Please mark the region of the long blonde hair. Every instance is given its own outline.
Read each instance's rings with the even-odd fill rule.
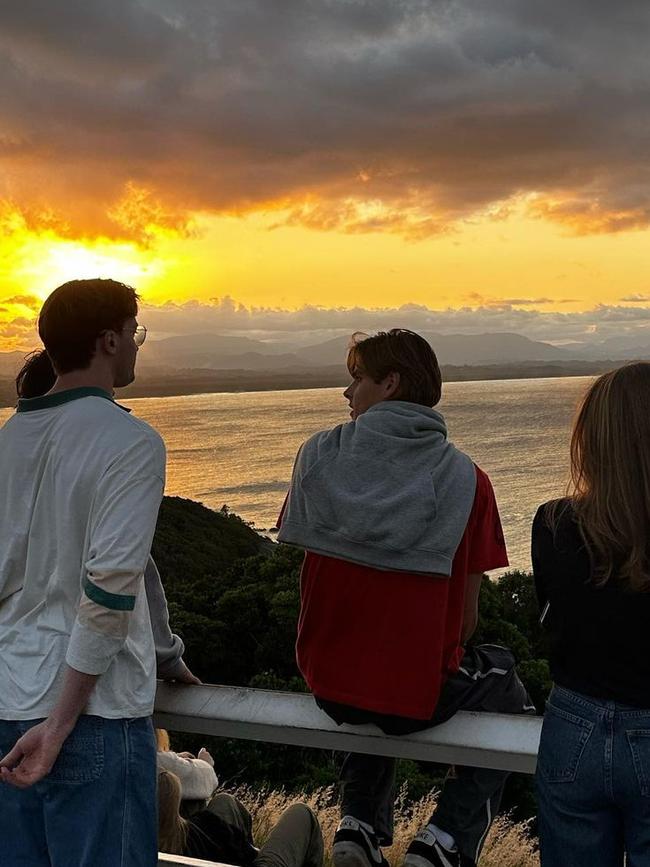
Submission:
[[[578,411],[571,440],[571,482],[569,492],[584,541],[591,557],[594,583],[602,586],[611,580],[618,580],[631,591],[650,591],[650,362],[639,362],[627,365],[600,376],[589,389]]]
[[[157,749],[158,751],[167,752],[171,749],[169,734],[167,730],[159,728],[155,728],[155,734]]]
[[[179,778],[174,774],[166,770],[161,770],[158,775],[158,843],[160,851],[166,853],[183,855],[187,844],[188,824],[186,820],[182,818],[179,811],[182,791]]]

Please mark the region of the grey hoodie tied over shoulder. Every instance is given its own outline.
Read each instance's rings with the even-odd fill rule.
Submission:
[[[373,406],[356,420],[316,434],[304,443],[297,456],[278,539],[313,552],[385,570],[450,576],[453,558],[463,536],[473,504],[476,487],[476,470],[472,460],[448,441],[446,424],[442,415],[434,409],[403,401],[384,401]]]

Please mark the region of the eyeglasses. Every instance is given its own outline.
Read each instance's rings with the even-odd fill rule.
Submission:
[[[145,341],[147,333],[147,328],[143,325],[139,325],[134,329],[122,329],[123,331],[126,330],[133,334],[134,343],[137,347],[141,347]]]
[[[145,341],[147,333],[147,328],[143,325],[139,325],[134,329],[130,329],[125,327],[114,333],[120,333],[127,331],[133,335],[134,342],[137,347],[141,347]],[[103,330],[98,335],[99,338],[109,330]]]

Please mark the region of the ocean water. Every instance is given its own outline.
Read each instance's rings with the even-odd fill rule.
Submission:
[[[225,504],[259,529],[273,528],[282,504],[297,448],[308,435],[348,419],[348,408],[340,389],[312,389],[269,392],[228,393],[128,400],[128,405],[162,434],[168,449],[167,494],[191,498],[217,510]],[[529,544],[531,520],[539,503],[564,493],[568,476],[568,448],[571,423],[578,401],[592,379],[577,377],[529,380],[505,380],[446,384],[440,408],[447,420],[451,440],[464,450],[490,475],[496,492],[512,565],[523,569],[530,566]],[[12,411],[0,409],[0,424]]]

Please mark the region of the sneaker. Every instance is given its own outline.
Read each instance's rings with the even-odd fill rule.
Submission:
[[[389,867],[388,863],[384,857],[378,844],[377,836],[362,826],[359,821],[351,816],[345,816],[341,821],[335,834],[333,848],[333,859],[335,867]]]
[[[458,849],[450,850],[443,847],[432,832],[427,827],[417,834],[409,846],[404,859],[404,867],[460,867],[463,863]]]

